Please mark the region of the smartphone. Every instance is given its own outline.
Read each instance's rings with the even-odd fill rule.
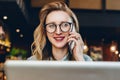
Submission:
[[[69,47],[71,51],[72,51],[75,45],[75,42],[74,41],[70,41],[69,43]]]
[[[71,54],[72,52],[72,51],[75,45],[75,42],[73,41],[71,41],[68,43]],[[75,27],[72,27],[74,28],[70,31],[72,32],[76,32]]]

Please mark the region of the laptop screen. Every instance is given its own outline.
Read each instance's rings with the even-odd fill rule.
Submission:
[[[7,80],[119,80],[120,78],[120,63],[118,62],[87,62],[71,61],[27,61],[19,60],[17,61],[6,61],[5,64],[5,73],[7,77]]]

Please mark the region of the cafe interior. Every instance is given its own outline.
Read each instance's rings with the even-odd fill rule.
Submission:
[[[92,57],[94,61],[119,61],[119,57],[120,57],[119,53],[120,37],[119,39],[120,29],[120,25],[119,21],[120,13],[120,5],[119,7],[120,1],[118,0],[115,1],[111,0],[76,0],[78,1],[70,0],[60,0],[66,2],[76,15],[79,21],[80,27],[80,33],[83,39],[85,45],[84,46],[84,53],[87,54]],[[38,26],[39,22],[39,12],[42,6],[47,3],[49,2],[56,1],[56,0],[11,0],[1,0],[0,3],[0,18],[4,27],[5,33],[5,38],[3,41],[1,38],[0,43],[0,56],[4,56],[2,57],[0,57],[0,61],[3,62],[7,59],[25,59],[32,55],[31,52],[31,45],[33,41],[33,35],[34,29]]]
[[[93,60],[94,61],[120,61],[120,13],[120,0],[58,0],[60,1],[64,1],[72,10],[76,15],[78,19],[80,26],[80,33],[84,42],[84,54],[86,54],[90,56]],[[57,0],[0,0],[0,19],[2,23],[2,25],[4,29],[0,28],[0,31],[5,31],[5,34],[3,35],[0,34],[0,67],[3,67],[4,62],[9,59],[10,60],[25,60],[32,55],[31,52],[31,45],[33,41],[33,33],[36,27],[38,26],[39,22],[39,12],[42,6],[47,3],[50,2],[55,1]],[[0,76],[0,78],[2,74],[1,72]]]

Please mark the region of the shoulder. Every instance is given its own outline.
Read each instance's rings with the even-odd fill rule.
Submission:
[[[93,61],[91,57],[85,54],[83,56],[86,62],[87,61]]]
[[[34,55],[28,58],[26,59],[29,60],[37,60],[36,56]]]

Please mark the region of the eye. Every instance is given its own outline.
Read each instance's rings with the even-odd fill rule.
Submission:
[[[51,28],[55,28],[55,24],[48,24],[47,27]]]
[[[71,25],[68,23],[62,23],[62,27],[69,27]]]

